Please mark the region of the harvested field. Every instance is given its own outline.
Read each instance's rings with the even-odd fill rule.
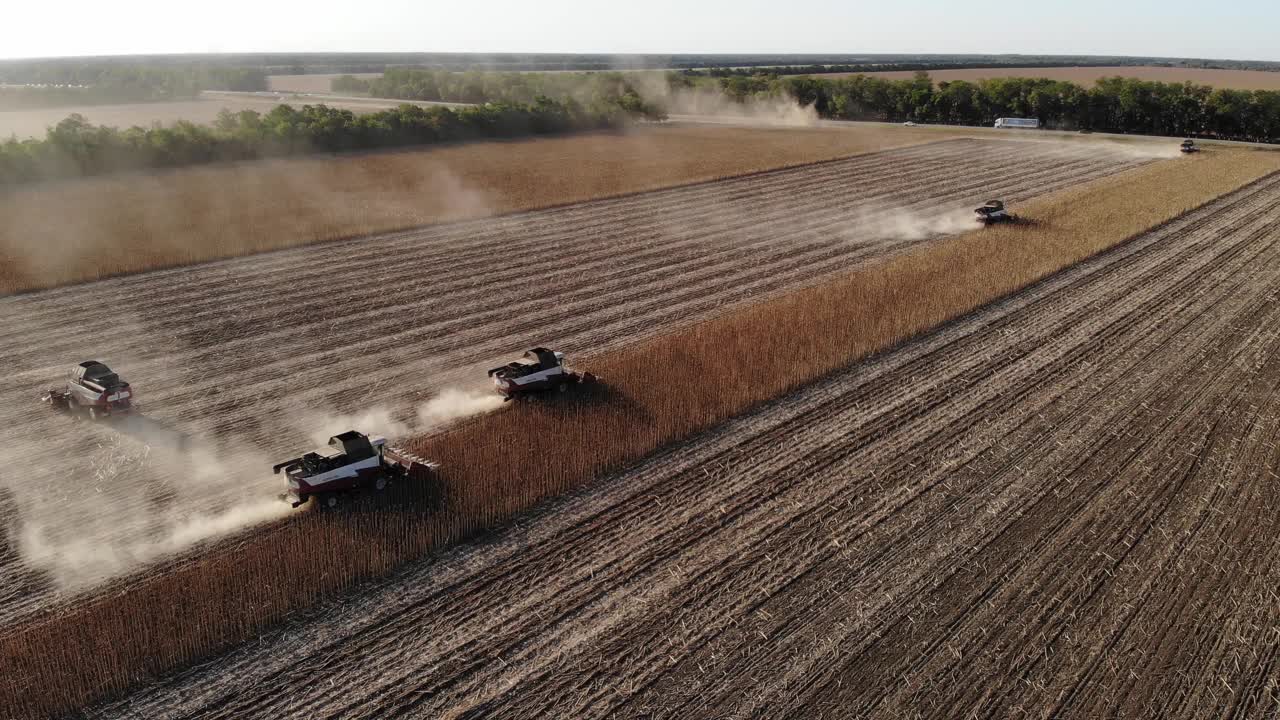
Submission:
[[[489,220],[463,223],[0,299],[0,361],[12,368],[0,419],[23,427],[6,460],[19,471],[5,478],[12,544],[32,573],[9,573],[8,587],[0,588],[0,623],[55,599],[58,588],[81,588],[241,523],[273,517],[278,480],[264,473],[270,465],[308,448],[316,435],[354,423],[399,436],[424,427],[416,412],[435,394],[450,387],[470,393],[483,384],[484,370],[511,353],[547,341],[573,354],[597,353],[820,279],[966,226],[972,198],[994,193],[1015,201],[1119,171],[1143,160],[1036,143],[957,140],[714,183]],[[69,365],[87,356],[107,361],[135,385],[146,417],[111,427],[93,426],[43,411],[35,400]],[[525,257],[532,247],[544,253],[515,270],[505,258]],[[81,489],[85,477],[94,478],[94,493]]]
[[[1117,76],[1169,83],[1188,82],[1222,88],[1245,90],[1280,90],[1280,72],[1135,66],[1116,66],[1112,67],[1011,68],[981,68],[928,71],[934,82],[963,80],[972,82],[977,80],[1010,77],[1044,78],[1073,82],[1088,87],[1101,78]],[[886,79],[911,79],[915,71],[884,71],[882,72],[821,74],[822,78],[845,77],[859,74]]]
[[[163,672],[184,658],[198,657],[233,638],[253,637],[271,617],[357,577],[379,574],[463,528],[505,519],[550,489],[540,479],[530,490],[491,504],[491,513],[465,519],[460,526],[451,516],[436,519],[437,512],[415,520],[414,513],[376,513],[363,522],[298,522],[244,541],[170,573],[144,580],[125,594],[87,603],[74,615],[59,613],[59,619],[29,627],[0,646],[0,652],[19,669],[8,692],[22,696],[25,683],[60,690],[39,695],[39,702],[68,708],[105,689],[124,687],[146,673]],[[993,274],[1014,289],[1035,276],[1037,266],[1051,270],[1090,250],[1108,246],[1135,231],[1227,190],[1275,166],[1275,157],[1264,153],[1208,154],[1201,159],[1144,168],[1117,179],[1056,196],[1059,200],[1029,203],[1027,207],[1051,220],[1052,227],[1034,231],[1012,246],[1001,234],[974,236],[981,259],[942,262],[942,268],[954,267],[959,274],[945,272],[931,285],[937,289],[957,283],[960,303],[982,302],[1003,292],[1002,287],[977,285],[964,273],[996,271],[1003,248],[1015,248],[1033,260],[1011,275],[1003,269]],[[307,561],[342,573],[303,571],[296,563],[275,564],[262,575],[264,557],[303,543],[326,549]],[[1161,202],[1146,204],[1136,214],[1122,195],[1140,190],[1158,193]],[[900,303],[896,311],[918,323],[938,312],[959,313],[966,308],[929,306],[924,316]],[[98,637],[116,636],[127,627],[129,642],[113,645],[109,657],[100,654]],[[792,364],[798,373],[818,373],[828,360],[797,362],[794,352]],[[61,659],[78,657],[76,647],[96,654],[94,666]],[[1015,152],[1001,144],[969,143],[971,150]],[[873,344],[890,342],[896,337],[873,327]],[[836,338],[824,350],[856,356],[856,348],[840,349]],[[788,381],[770,368],[764,398],[777,381]],[[1030,238],[1051,243],[1048,255],[1026,243]],[[1101,145],[1084,154],[1095,161],[1105,154]],[[874,227],[865,214],[857,225],[863,233]],[[513,415],[505,413],[486,420],[497,424]],[[720,407],[704,423],[725,417]],[[612,353],[615,363],[635,353]],[[950,253],[963,250],[964,244],[950,243]],[[1041,150],[1054,151],[1053,146],[1030,143]],[[192,612],[205,619],[193,625]],[[246,596],[232,602],[227,593]],[[812,322],[797,315],[794,323]],[[736,315],[755,319],[755,312]],[[212,606],[207,598],[223,598]],[[933,250],[915,254],[933,257]],[[504,503],[520,500],[508,510]],[[134,609],[149,608],[143,616]]]
[[[470,144],[455,147],[353,156],[307,158],[93,179],[0,194],[0,294],[21,291],[442,222],[540,208],[833,159],[966,134],[902,128],[772,129],[690,127],[646,127],[623,133]]]
[[[311,618],[99,711],[102,717],[422,716],[427,717],[1008,717],[1028,711],[1067,717],[1264,717],[1277,706],[1280,547],[1269,540],[1280,530],[1280,413],[1280,176],[1273,175],[895,350],[758,409],[471,547],[408,569],[392,582],[320,608]],[[306,692],[297,691],[299,667],[307,670]]]

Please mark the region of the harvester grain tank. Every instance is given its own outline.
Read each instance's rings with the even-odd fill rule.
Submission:
[[[350,430],[331,437],[328,442],[328,447],[276,465],[272,472],[285,474],[287,489],[282,497],[296,508],[314,496],[321,505],[330,508],[338,506],[344,496],[365,490],[383,491],[394,481],[406,478],[411,474],[431,470],[424,462],[405,453],[387,448],[385,438],[368,436],[355,430]]]
[[[1012,222],[1017,218],[1006,210],[1002,201],[998,200],[991,200],[974,210],[978,222],[984,225],[990,225],[1003,222]]]
[[[64,386],[49,389],[41,399],[56,409],[82,414],[94,420],[132,411],[134,393],[129,383],[124,381],[104,363],[94,360],[79,363],[72,369]]]
[[[1200,149],[1192,139],[1188,138],[1181,143],[1180,152],[1186,154],[1196,153],[1200,151]]]
[[[563,354],[543,347],[529,349],[523,356],[525,362],[515,361],[488,371],[488,375],[505,401],[547,391],[566,391],[569,386],[585,382],[592,382],[596,378],[590,373],[578,373],[566,367]]]
[[[1040,121],[1036,118],[997,118],[994,124],[994,128],[1001,129],[1036,129],[1040,127]]]

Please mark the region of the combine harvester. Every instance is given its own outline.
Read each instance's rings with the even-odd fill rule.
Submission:
[[[1002,201],[998,200],[991,200],[986,202],[983,206],[974,209],[978,222],[985,226],[1005,222],[1015,222],[1018,218],[1006,210]]]
[[[539,393],[550,391],[565,392],[570,385],[595,382],[596,378],[590,373],[578,373],[565,367],[563,353],[553,351],[543,347],[537,347],[526,352],[523,357],[527,362],[516,361],[488,371],[488,375],[492,380],[505,401],[530,397]]]
[[[386,447],[386,439],[379,437],[371,438],[355,430],[350,430],[329,438],[328,447],[273,466],[274,474],[285,473],[287,492],[280,497],[296,508],[314,496],[321,506],[332,509],[340,505],[343,498],[365,490],[384,491],[394,481],[431,471],[430,464],[410,454]]]
[[[1196,153],[1200,152],[1200,148],[1195,143],[1192,139],[1188,138],[1181,143],[1180,150],[1181,153],[1186,154]]]
[[[281,497],[297,508],[314,496],[322,507],[334,508],[341,504],[343,497],[363,491],[385,491],[392,482],[433,472],[433,464],[403,451],[387,447],[385,437],[369,437],[354,429],[329,438],[328,447],[275,465],[272,472],[285,474],[287,489]],[[563,354],[539,346],[528,351],[523,356],[527,362],[514,362],[489,370],[488,374],[505,400],[517,399],[552,390],[564,392],[571,385],[594,382],[596,378],[590,373],[579,373],[565,367]]]
[[[95,420],[132,411],[134,395],[130,384],[124,381],[104,363],[91,360],[81,363],[72,369],[65,386],[48,390],[41,399],[55,409],[83,415]]]

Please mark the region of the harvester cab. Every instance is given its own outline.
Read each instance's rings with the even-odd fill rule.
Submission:
[[[1016,218],[1011,214],[1007,212],[1002,201],[998,200],[990,200],[974,211],[978,221],[984,225],[988,225],[996,223],[1013,221]]]
[[[1187,154],[1199,152],[1200,148],[1195,143],[1192,139],[1188,138],[1183,141],[1180,147],[1180,152]]]
[[[130,384],[124,381],[104,363],[92,360],[80,363],[72,369],[64,386],[49,389],[41,399],[56,409],[82,414],[94,420],[128,412],[133,409],[134,394]]]
[[[505,400],[510,400],[535,393],[553,390],[564,392],[571,385],[595,380],[594,376],[589,373],[578,373],[565,367],[564,354],[542,347],[529,349],[523,356],[523,362],[515,361],[488,371],[488,375]]]
[[[371,489],[379,492],[385,490],[393,480],[403,479],[416,470],[429,470],[430,466],[416,457],[387,447],[385,438],[368,436],[357,431],[350,430],[331,437],[328,446],[274,466],[272,471],[277,474],[284,472],[286,480],[286,493],[281,497],[297,508],[314,495],[323,506],[331,508],[338,506],[343,496],[363,490]]]

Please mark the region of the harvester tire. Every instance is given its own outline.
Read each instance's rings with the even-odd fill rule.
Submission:
[[[383,491],[388,487],[389,481],[386,476],[379,476],[375,481],[374,486],[375,490],[379,492]]]
[[[327,509],[332,510],[337,508],[341,503],[340,499],[336,493],[325,495],[321,500],[321,504]]]

